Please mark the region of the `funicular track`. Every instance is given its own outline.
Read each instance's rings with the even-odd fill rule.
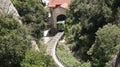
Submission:
[[[64,33],[65,32],[60,32],[56,34],[52,40],[48,43],[48,48],[47,46],[46,53],[50,55],[51,55],[57,66],[58,67],[64,67],[64,66],[57,57],[56,53],[56,49],[58,41],[60,40]]]

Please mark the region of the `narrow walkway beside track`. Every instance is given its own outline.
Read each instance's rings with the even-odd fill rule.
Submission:
[[[57,44],[61,37],[63,36],[64,32],[60,32],[58,33],[54,36],[54,37],[48,44],[46,51],[47,54],[51,55],[55,62],[58,67],[64,67],[64,65],[60,62],[58,58],[57,59],[56,50]]]

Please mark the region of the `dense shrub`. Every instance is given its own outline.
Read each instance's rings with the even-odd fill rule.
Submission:
[[[41,0],[12,0],[13,3],[18,11],[19,15],[20,13],[21,19],[22,20],[25,25],[26,23],[26,26],[28,30],[30,32],[30,36],[31,34],[34,38],[38,39],[42,39],[41,38],[43,35],[44,23],[47,16],[47,12],[46,11],[42,5],[40,1]]]
[[[28,50],[27,51],[25,55],[25,59],[21,62],[23,63],[21,63],[22,67],[49,67],[49,66],[51,67],[55,67],[55,64],[52,62],[54,62],[51,58],[50,56],[46,55],[44,55],[46,54],[42,52],[42,50],[39,52],[35,52],[34,50],[30,49]]]
[[[74,0],[70,5],[70,7],[68,11],[67,12],[66,28],[66,32],[65,34],[67,43],[68,43],[72,44],[70,45],[71,51],[73,51],[75,55],[79,56],[81,60],[81,62],[85,62],[89,61],[94,64],[99,64],[95,66],[98,67],[104,67],[111,58],[109,57],[108,59],[108,55],[104,54],[104,53],[106,50],[100,53],[96,51],[96,55],[98,54],[98,55],[102,53],[102,54],[106,56],[107,57],[103,57],[100,55],[101,57],[97,56],[99,57],[99,59],[94,57],[90,54],[88,55],[87,53],[91,47],[92,46],[96,44],[97,39],[98,35],[100,37],[104,36],[102,35],[96,34],[96,33],[100,27],[101,28],[107,24],[110,23],[114,25],[108,25],[108,26],[110,29],[106,28],[108,29],[108,31],[106,30],[106,34],[107,34],[105,39],[106,39],[105,42],[108,43],[110,41],[110,43],[114,41],[108,40],[110,39],[110,37],[107,37],[108,34],[107,33],[109,30],[113,31],[115,32],[115,35],[119,33],[114,30],[117,28],[115,27],[120,27],[120,21],[119,23],[120,17],[120,0]],[[109,32],[111,37],[112,38],[115,38],[111,34],[114,34],[113,32]],[[96,50],[98,49],[98,50],[102,48],[98,47],[100,46],[96,46]],[[101,45],[102,41],[100,44],[98,42],[97,45]],[[115,29],[112,29],[109,27],[110,26]],[[104,35],[105,35],[104,31],[100,31],[104,33]],[[109,46],[105,44],[104,44],[104,46]],[[113,48],[117,47],[115,46],[113,46]],[[113,54],[114,56],[114,53],[110,53]],[[104,38],[103,41],[104,43]],[[118,41],[120,41],[119,39]],[[114,48],[113,50],[114,52]],[[117,26],[114,26],[115,25]],[[107,40],[109,41],[106,41]],[[93,53],[94,55],[94,52]],[[105,61],[102,61],[103,60]],[[92,61],[94,62],[91,62]]]
[[[108,24],[109,25],[105,25],[102,29],[101,27],[96,33],[96,38],[95,43],[94,43],[89,51],[89,54],[93,55],[92,56],[93,63],[93,67],[104,67],[108,61],[109,62],[114,56],[114,55],[118,53],[120,49],[120,30],[116,25]]]
[[[24,57],[27,47],[28,49],[28,45],[29,43],[27,37],[26,39],[26,34],[27,34],[23,26],[20,25],[18,21],[17,23],[17,21],[13,19],[11,15],[1,15],[0,13],[0,67],[20,67],[20,63]]]

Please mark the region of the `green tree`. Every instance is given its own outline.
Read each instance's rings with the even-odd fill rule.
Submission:
[[[76,54],[80,56],[80,58],[86,61],[91,58],[87,54],[87,52],[93,43],[94,43],[95,39],[95,32],[100,28],[98,27],[102,27],[108,23],[108,22],[113,23],[114,21],[112,15],[112,11],[110,5],[112,6],[112,0],[108,1],[104,0],[95,0],[97,1],[91,0],[75,0],[71,3],[70,8],[70,9],[67,13],[68,20],[67,18],[66,23],[66,24],[68,28],[66,28],[66,33],[67,37],[66,35],[67,40],[70,40],[67,42],[74,42],[75,44],[76,45],[72,48],[75,53]],[[71,37],[68,37],[69,36]]]
[[[120,27],[120,7],[116,10],[118,10],[118,14],[117,12],[118,18],[118,27]]]
[[[105,67],[108,62],[109,64],[110,59],[111,61],[112,59],[114,56],[114,55],[118,53],[120,49],[120,30],[116,25],[108,24],[109,25],[105,25],[102,29],[101,27],[96,33],[96,38],[95,42],[90,49],[88,53],[91,55],[92,55],[92,59],[93,65],[92,67]],[[110,67],[109,65],[108,67]]]
[[[13,3],[18,11],[18,13],[19,13],[24,24],[26,24],[27,29],[29,30],[30,34],[31,35],[35,38],[37,39],[41,39],[41,38],[43,35],[44,24],[44,20],[46,17],[47,16],[46,11],[40,2],[40,0],[12,0],[13,2]]]
[[[0,67],[20,67],[20,63],[24,58],[25,53],[27,48],[28,48],[28,44],[29,44],[27,37],[26,39],[26,34],[27,34],[23,26],[20,25],[19,22],[18,22],[14,19],[13,18],[11,15],[1,15],[0,13],[0,61],[1,59],[0,63]]]
[[[89,54],[89,56],[87,53],[91,47],[92,46],[95,44],[96,44],[98,34],[96,34],[96,33],[100,27],[101,28],[105,25],[109,23],[111,23],[114,25],[108,25],[108,27],[116,28],[111,30],[112,31],[116,32],[115,35],[119,35],[118,34],[115,29],[117,28],[117,31],[119,26],[120,28],[120,21],[119,23],[120,17],[120,0],[75,0],[70,4],[70,8],[67,12],[66,29],[66,37],[67,43],[69,43],[71,44],[71,48],[75,55],[79,56],[82,62],[85,61],[89,61],[94,64],[92,65],[95,67],[103,67],[109,63],[107,62],[111,59],[111,55],[114,55],[114,53],[112,53],[107,55],[103,52],[107,52],[106,51],[100,52],[101,51],[96,51],[94,50],[93,54]],[[108,40],[111,38],[106,36],[105,40],[108,44],[109,41],[113,42],[114,41]],[[99,50],[100,49],[99,46],[94,47]],[[118,48],[115,48],[116,46],[114,46],[112,47],[116,49],[115,50],[119,49],[119,45]],[[110,36],[114,38],[115,37],[111,35],[115,33],[112,33]],[[109,33],[107,34],[108,31],[106,29],[106,34],[108,35]],[[100,38],[103,35],[99,35]],[[109,46],[105,44],[103,44],[106,46]],[[96,53],[94,56],[94,52]],[[106,50],[107,48],[109,52],[109,50],[107,47]],[[102,30],[101,34],[103,32]],[[98,43],[97,43],[97,44],[101,45]],[[105,54],[105,57],[102,57],[104,56]],[[119,39],[118,42],[120,41]],[[102,54],[102,56],[101,55],[99,54]],[[110,55],[109,57],[107,56]],[[107,39],[108,41],[106,41]],[[112,50],[114,51],[114,49]],[[104,42],[104,39],[103,40]],[[98,56],[99,55],[101,56]],[[97,56],[99,57],[96,57]]]
[[[40,1],[42,0],[12,0],[13,3],[18,11],[18,12],[20,15],[24,25],[26,25],[27,32],[28,30],[31,37],[32,35],[32,39],[36,40],[40,50],[40,52],[36,52],[31,49],[28,49],[26,53],[25,54],[25,59],[23,59],[22,63],[21,61],[21,66],[24,67],[50,67],[48,66],[53,67],[55,67],[53,60],[49,59],[52,58],[44,53],[46,52],[41,52],[43,47],[40,46],[43,44],[41,44],[40,40],[43,35],[44,24],[46,17],[47,16],[46,11],[42,5]]]
[[[55,64],[52,62],[54,62],[51,58],[50,56],[46,55],[44,55],[46,54],[42,52],[42,50],[39,52],[35,52],[34,50],[31,49],[27,50],[27,51],[25,55],[25,59],[21,62],[23,63],[21,63],[22,67],[55,67]]]
[[[120,23],[119,20],[119,14],[120,2],[119,0],[113,0],[112,7],[111,6],[113,13],[112,11],[112,15],[113,17],[115,22],[113,23],[118,24]]]

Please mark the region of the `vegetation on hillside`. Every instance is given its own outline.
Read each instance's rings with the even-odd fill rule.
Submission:
[[[113,57],[114,59],[114,55],[118,53],[120,49],[120,27],[119,29],[116,25],[108,24],[106,25],[102,28],[99,29],[96,33],[96,39],[94,43],[88,52],[88,54],[92,56],[93,57],[91,57],[93,62],[92,63],[93,67],[100,67],[105,66],[110,67],[110,63],[112,59]]]
[[[70,49],[74,55],[72,56],[72,55],[71,53],[64,50],[63,46],[59,45],[57,50],[60,60],[64,62],[66,64],[71,67],[99,67],[110,67],[112,58],[120,51],[120,0],[73,0],[68,11],[67,10],[67,15],[65,32],[66,40],[67,42],[70,47]],[[44,24],[47,14],[45,13],[47,13],[43,6],[42,6],[40,2],[42,0],[12,0],[13,3],[17,9],[19,14],[20,14],[23,25],[21,25],[10,15],[6,15],[0,14],[0,63],[0,67],[55,67],[55,65],[53,61],[50,56],[46,55],[45,52],[44,47],[40,41],[43,35]],[[33,41],[33,39],[37,41],[37,43],[40,47],[40,52],[35,52],[35,51],[31,49],[30,42],[31,38]],[[76,59],[72,57],[76,55],[80,59],[79,61],[81,62],[76,61]]]
[[[42,5],[40,1],[41,0],[12,0],[14,5],[18,11],[19,15],[20,13],[21,19],[23,22],[23,24],[25,24],[30,34],[31,35],[35,38],[37,39],[41,39],[41,38],[43,35],[44,24],[46,16],[47,16],[46,11]]]
[[[79,56],[82,62],[85,62],[90,61],[90,62],[92,65],[92,67],[105,67],[110,60],[111,60],[111,56],[113,56],[119,51],[119,48],[117,48],[118,51],[116,52],[114,52],[115,48],[118,44],[119,45],[118,43],[120,40],[116,40],[116,37],[119,36],[119,32],[120,18],[120,1],[118,0],[75,0],[71,3],[70,8],[67,12],[66,29],[66,39],[67,43],[72,43],[71,47],[70,47],[72,51],[73,51],[75,55]],[[91,53],[91,49],[93,49],[93,54],[89,54],[89,50]],[[100,37],[102,37],[99,39],[103,39],[101,41],[97,39]],[[112,49],[113,51],[113,52],[109,53]],[[110,46],[111,44],[111,47],[106,47],[109,46]],[[101,53],[100,50],[103,50]],[[106,31],[102,31],[102,29]],[[108,23],[111,23],[111,25],[109,24]],[[107,25],[108,24],[108,26],[104,26]],[[115,41],[117,42],[112,42]],[[99,29],[100,27],[101,29]],[[114,30],[114,34],[113,32]],[[109,54],[110,56],[108,56]],[[107,40],[109,41],[106,41]],[[96,46],[93,46],[94,45]],[[106,57],[103,57],[104,56]]]
[[[27,52],[25,54],[25,59],[23,59],[22,63],[21,61],[21,66],[24,67],[50,67],[48,66],[52,67],[55,67],[54,60],[53,62],[52,57],[45,54],[45,50],[43,50],[40,48],[41,51],[39,52],[35,52],[35,51],[31,49],[27,50]],[[42,46],[41,45],[41,47],[42,47]]]
[[[45,51],[44,46],[41,46],[43,45],[39,43],[38,45],[40,45],[40,52],[35,52],[35,51],[31,49],[30,39],[28,37],[28,32],[26,31],[26,27],[23,26],[25,25],[20,25],[19,22],[18,22],[14,19],[13,18],[11,15],[1,15],[0,13],[0,61],[1,59],[0,63],[0,67],[32,67],[30,66],[34,67],[32,66],[37,67],[37,66],[40,67],[38,66],[47,67],[49,64],[49,66],[53,66],[54,67],[55,65],[53,61],[50,56],[46,55],[45,52],[42,51]]]
[[[64,45],[61,45],[64,43],[59,43],[59,45],[57,47],[57,55],[60,61],[67,67],[80,67],[80,63],[73,55],[69,50],[64,47]]]
[[[45,16],[48,14],[45,14],[46,12],[41,4],[39,0],[12,0],[12,1],[17,9],[21,17],[23,24],[21,25],[10,15],[0,14],[0,61],[0,67],[46,67],[50,66],[51,67],[55,67],[54,61],[51,58],[51,57],[45,54],[45,50],[42,42],[40,42],[41,39],[43,34],[44,22]],[[32,39],[36,40],[38,45],[40,49],[40,52],[35,51],[31,49],[31,42],[30,44],[31,39],[34,40]]]
[[[20,63],[22,60],[23,58],[24,60],[25,53],[27,49],[28,47],[29,49],[29,41],[26,37],[26,33],[27,34],[23,26],[21,26],[16,20],[15,21],[11,15],[1,15],[0,13],[0,61],[1,59],[0,63],[0,67],[20,67]]]

